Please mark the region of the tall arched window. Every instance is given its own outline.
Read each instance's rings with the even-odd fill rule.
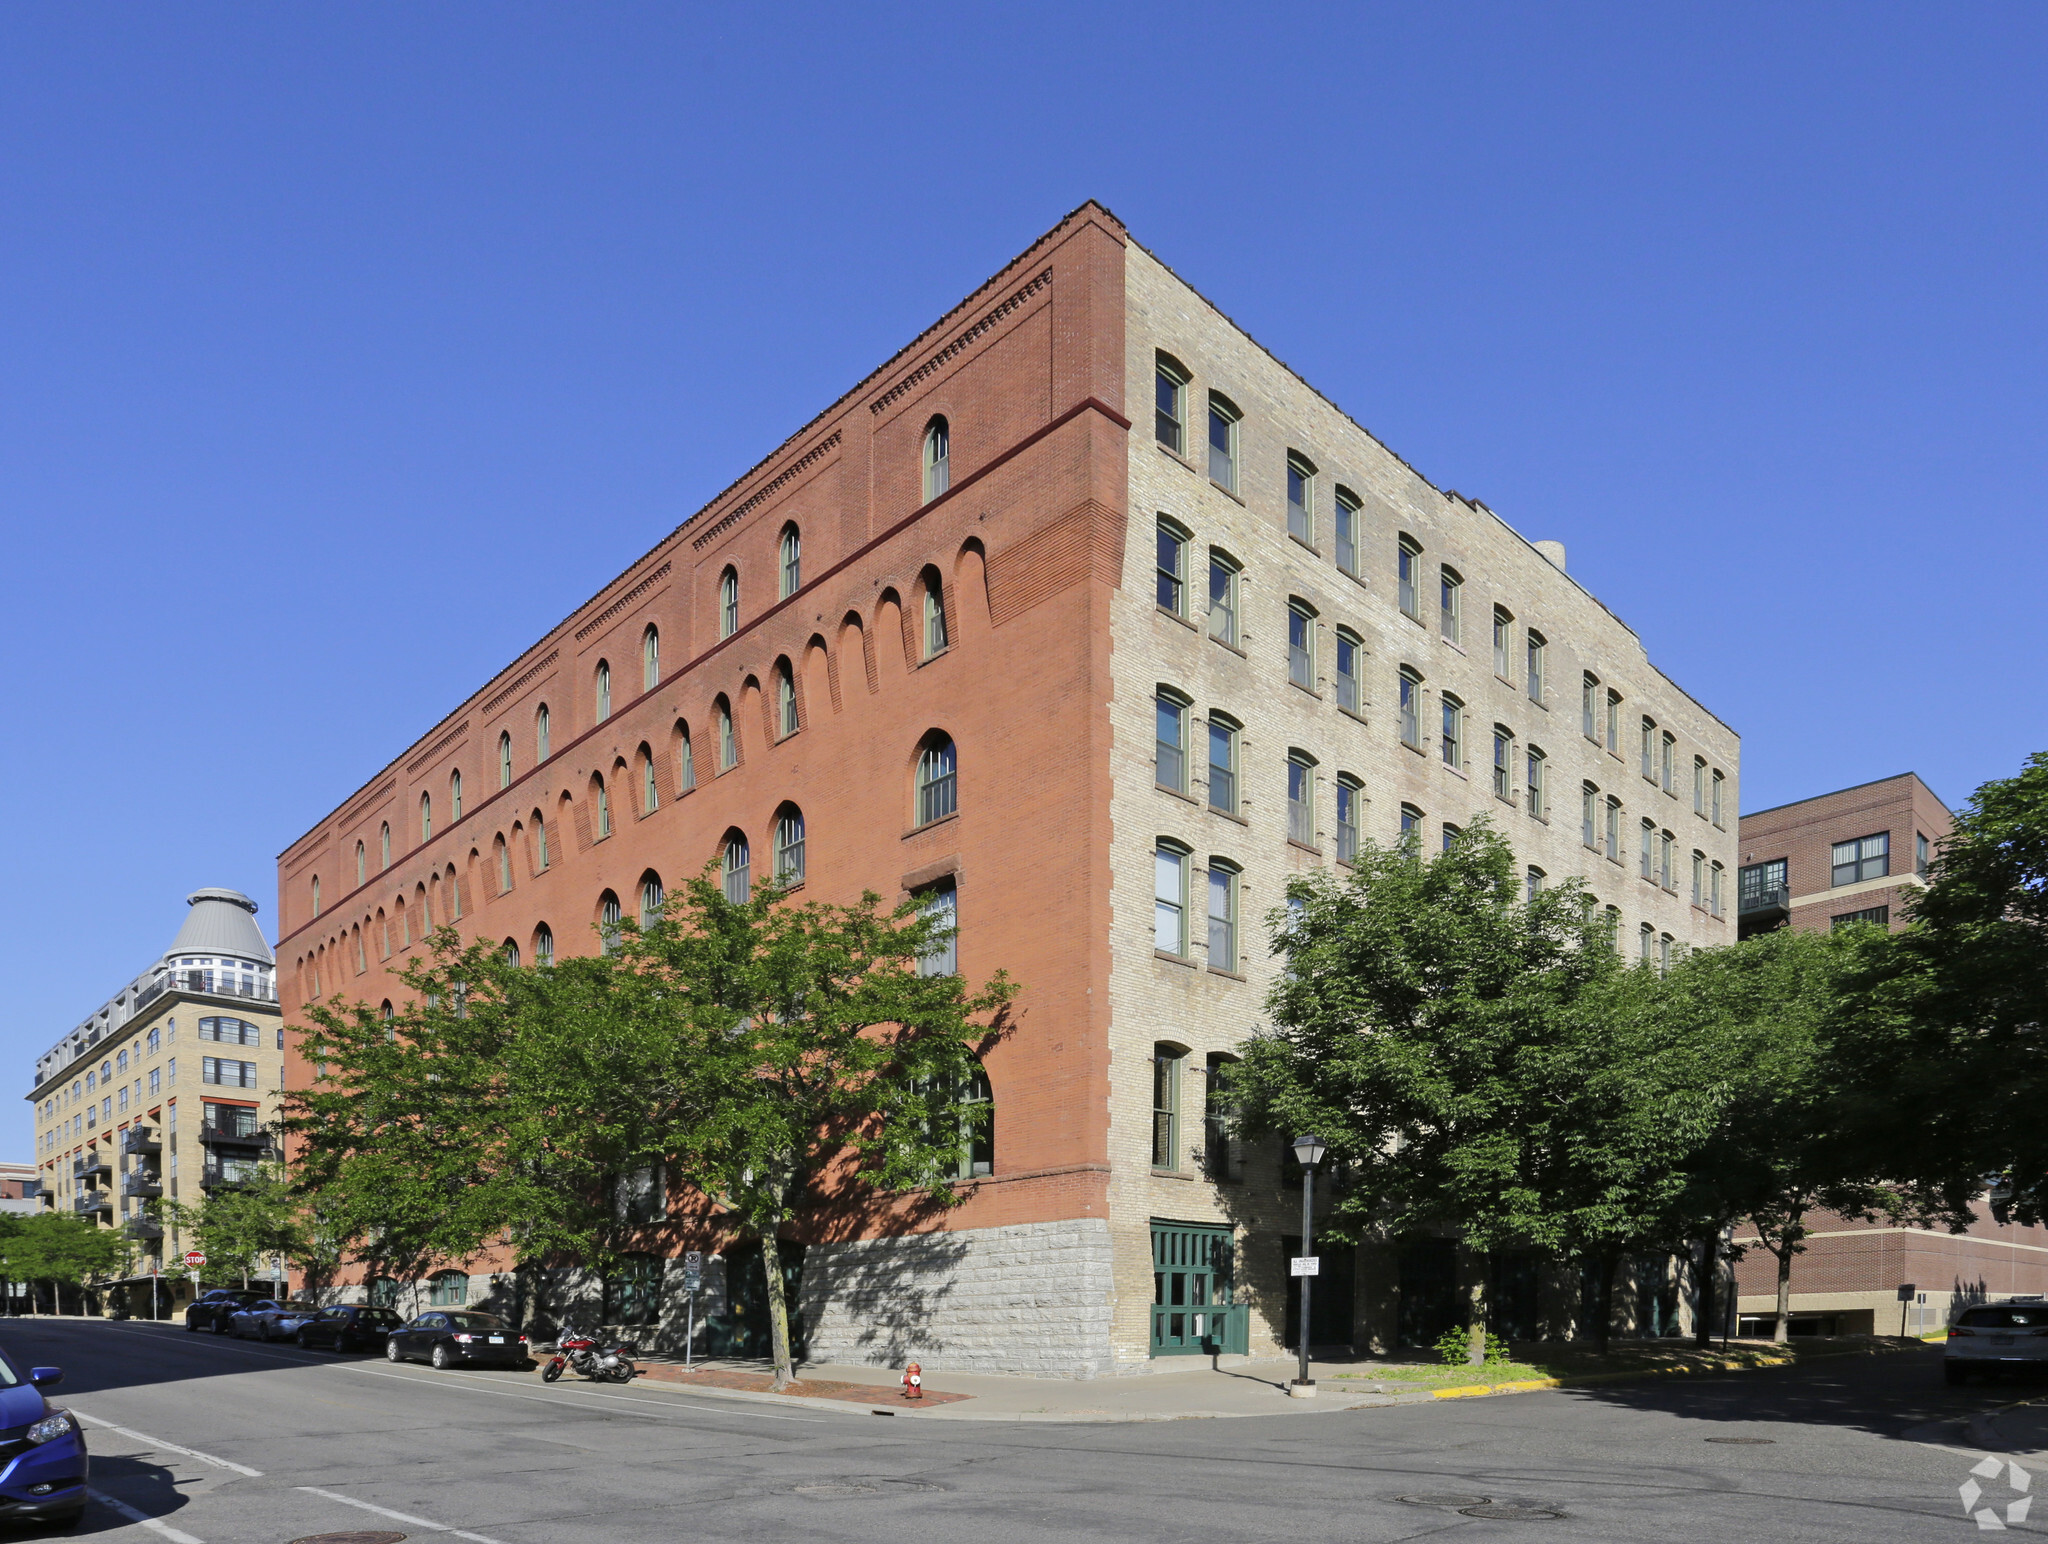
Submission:
[[[503,941],[502,954],[505,962],[513,968],[518,968],[521,963],[521,953],[516,940],[508,937]]]
[[[500,894],[508,892],[513,888],[513,878],[509,845],[501,834],[496,840],[496,850],[495,854]]]
[[[642,643],[643,665],[643,690],[652,690],[658,684],[660,677],[659,652],[659,636],[657,627],[651,624],[644,630]]]
[[[928,660],[948,648],[948,632],[942,592],[937,576],[933,574],[924,587],[924,655]]]
[[[805,827],[803,813],[794,806],[786,806],[777,819],[775,837],[775,875],[777,885],[791,887],[802,883],[805,876]]]
[[[716,708],[716,712],[719,741],[719,768],[721,772],[728,770],[737,764],[738,756],[736,733],[730,706],[721,698]]]
[[[961,1180],[989,1176],[993,1171],[993,1108],[991,1087],[985,1071],[979,1065],[951,1090],[950,1108],[938,1114],[929,1134],[933,1147],[953,1149],[949,1160],[942,1160],[942,1176]]]
[[[954,743],[948,738],[941,736],[932,738],[920,755],[917,770],[917,803],[918,825],[926,825],[957,812],[957,769]]]
[[[801,539],[798,527],[793,523],[785,526],[781,535],[779,556],[780,596],[786,598],[801,587]]]
[[[923,442],[923,482],[924,502],[929,502],[950,488],[950,438],[948,422],[942,417],[935,417],[927,427]]]
[[[618,897],[608,889],[600,896],[599,925],[602,949],[607,954],[615,953],[619,945],[622,910]]]
[[[420,830],[422,843],[429,840],[432,832],[432,810],[430,793],[422,793],[420,801]]]
[[[596,693],[595,716],[597,721],[601,722],[608,719],[612,710],[611,672],[608,662],[600,661],[596,670]]]
[[[776,678],[777,708],[779,735],[785,738],[796,733],[800,727],[796,694],[791,666],[785,662],[777,667]]]
[[[658,808],[659,800],[656,766],[650,750],[642,748],[643,813],[651,814]]]
[[[513,765],[512,741],[508,730],[500,734],[498,745],[500,789],[508,788],[512,783]]]
[[[732,636],[737,630],[739,614],[739,583],[736,570],[729,567],[721,574],[719,601],[719,636],[723,638]]]
[[[450,922],[460,920],[462,914],[461,889],[456,869],[451,864],[446,873],[448,900],[448,912]]]
[[[596,813],[596,837],[601,840],[612,835],[612,825],[607,788],[601,775],[593,777],[592,790]]]
[[[678,720],[675,730],[678,789],[679,794],[685,794],[694,789],[696,782],[693,752],[689,728],[686,721]]]
[[[314,875],[311,882],[311,899],[313,916],[318,917],[321,905],[321,889],[319,876]]]
[[[744,904],[750,899],[750,856],[749,845],[744,835],[734,832],[729,835],[724,847],[723,862],[723,889],[727,900],[735,904]]]
[[[546,923],[541,923],[536,928],[533,935],[533,954],[536,967],[545,967],[552,966],[554,962],[554,942],[551,930]]]
[[[380,835],[380,869],[388,869],[391,861],[391,844],[390,827],[388,821],[381,824]]]
[[[360,839],[356,844],[355,853],[356,886],[360,887],[366,880],[366,846]]]
[[[550,861],[547,828],[543,812],[537,808],[532,812],[531,823],[534,835],[535,848],[534,855],[536,872],[549,869]]]
[[[544,762],[551,755],[550,736],[550,712],[548,706],[542,703],[537,710],[535,720],[536,752],[536,762]]]
[[[643,930],[653,927],[661,919],[665,896],[663,884],[657,875],[650,873],[643,877],[640,890],[639,924]]]
[[[459,821],[462,817],[462,774],[458,770],[451,773],[450,783],[451,797],[451,820]]]

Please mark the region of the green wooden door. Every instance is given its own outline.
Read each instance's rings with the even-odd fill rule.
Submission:
[[[1151,1226],[1155,1295],[1151,1313],[1151,1352],[1152,1356],[1245,1353],[1248,1349],[1248,1308],[1234,1303],[1234,1240],[1230,1226],[1153,1220]]]

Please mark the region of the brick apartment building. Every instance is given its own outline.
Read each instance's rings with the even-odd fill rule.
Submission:
[[[598,927],[718,856],[731,877],[784,872],[824,899],[851,900],[864,886],[955,910],[958,968],[977,980],[1001,966],[1024,984],[1016,1033],[988,1054],[993,1148],[963,1156],[965,1201],[932,1230],[884,1223],[805,1234],[801,1310],[813,1356],[1089,1376],[1207,1349],[1270,1352],[1290,1333],[1285,1261],[1300,1208],[1276,1147],[1222,1141],[1206,1103],[1215,1073],[1258,1026],[1273,969],[1262,923],[1290,875],[1408,835],[1429,844],[1485,815],[1509,835],[1533,885],[1582,876],[1642,957],[1733,938],[1738,737],[1650,664],[1638,636],[1569,575],[1561,545],[1529,542],[1479,501],[1439,490],[1266,351],[1090,203],[1073,214],[502,669],[280,855],[281,979],[287,1016],[314,998],[385,1000],[425,924],[450,922],[542,962],[598,948]],[[1452,1315],[1449,1239],[1418,1239],[1326,1256],[1311,1339],[1341,1345],[1425,1337]],[[451,1262],[446,1299],[488,1300],[507,1261]],[[1528,1321],[1570,1313],[1528,1270],[1517,1302]],[[657,1261],[654,1303],[674,1303],[674,1271]]]
[[[1865,922],[1896,929],[1906,924],[1903,900],[1922,884],[1933,854],[1952,826],[1951,812],[1916,774],[1908,773],[1741,816],[1737,915],[1743,937],[1784,925],[1815,931]],[[1964,1236],[1819,1216],[1806,1249],[1793,1263],[1790,1330],[1799,1333],[1920,1333],[1943,1327],[1954,1307],[1989,1298],[2048,1293],[2048,1229],[2000,1223],[1982,1206],[1977,1221]],[[1770,1333],[1776,1317],[1776,1260],[1758,1246],[1737,1267],[1738,1309],[1745,1332]],[[1898,1290],[1909,1284],[1916,1291],[1902,1304]]]

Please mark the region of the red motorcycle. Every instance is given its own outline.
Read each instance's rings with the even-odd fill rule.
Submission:
[[[542,1381],[552,1383],[560,1377],[565,1368],[572,1368],[590,1381],[627,1383],[631,1381],[637,1371],[630,1357],[636,1348],[622,1344],[604,1347],[594,1338],[565,1326],[558,1339],[555,1353],[542,1369]]]

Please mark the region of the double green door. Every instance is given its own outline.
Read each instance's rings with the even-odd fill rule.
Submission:
[[[1150,1224],[1155,1291],[1151,1314],[1151,1354],[1155,1356],[1248,1352],[1248,1308],[1234,1303],[1234,1241],[1230,1226],[1155,1220]]]

